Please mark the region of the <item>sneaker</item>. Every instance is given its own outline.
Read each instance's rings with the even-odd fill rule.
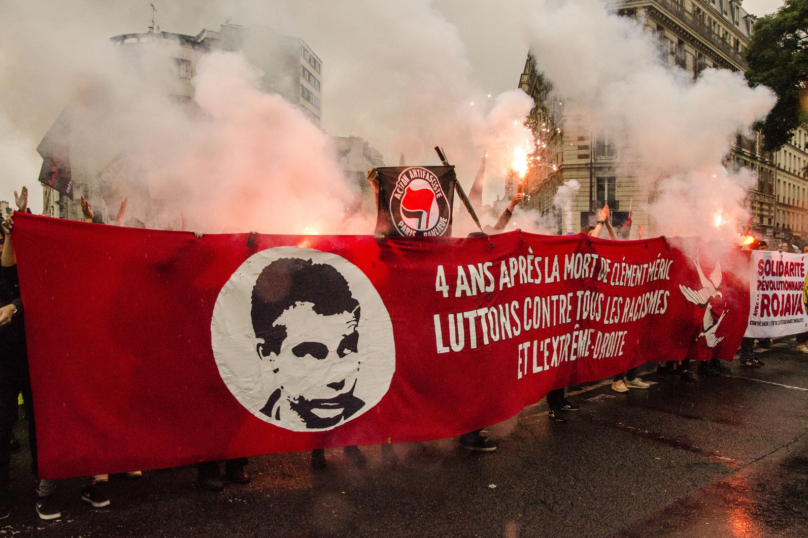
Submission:
[[[580,406],[576,405],[565,399],[562,404],[560,409],[563,411],[576,411],[580,409]]]
[[[59,510],[54,496],[39,497],[36,503],[36,510],[41,520],[53,520],[61,517],[61,513]]]
[[[493,442],[489,440],[484,436],[478,433],[473,436],[464,435],[460,436],[460,446],[470,451],[487,452],[491,452],[497,450],[497,445]]]
[[[95,508],[102,508],[110,505],[110,501],[108,497],[101,492],[98,488],[92,485],[88,485],[82,490],[81,499],[90,504]]]
[[[367,458],[361,451],[357,446],[346,446],[343,450],[344,455],[355,465],[359,468],[365,468],[367,464]]]
[[[550,408],[549,415],[550,420],[556,422],[560,423],[564,423],[568,420],[558,415],[559,411],[556,411]]]
[[[626,386],[623,380],[621,379],[617,381],[616,381],[611,385],[611,389],[616,392],[623,393],[628,392],[629,389]]]
[[[797,346],[797,350],[802,353],[808,353],[808,344],[802,343]]]
[[[757,368],[761,367],[761,366],[758,362],[753,359],[742,359],[740,362],[741,365],[746,367]]]
[[[650,386],[650,384],[643,382],[638,376],[632,380],[625,380],[623,385],[629,389],[633,388],[636,389],[648,389]]]
[[[327,462],[324,453],[324,449],[314,449],[311,453],[311,470],[319,471],[327,469]]]
[[[759,367],[765,366],[765,362],[757,358],[753,358],[752,361],[758,365],[759,365]]]

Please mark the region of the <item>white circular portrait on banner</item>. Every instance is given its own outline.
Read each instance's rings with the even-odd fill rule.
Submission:
[[[211,324],[212,349],[222,379],[237,400],[255,416],[267,422],[292,431],[319,431],[332,429],[365,413],[380,401],[389,388],[395,368],[395,347],[390,317],[377,291],[365,274],[349,261],[332,253],[295,247],[277,247],[258,252],[245,261],[228,280],[218,295]]]

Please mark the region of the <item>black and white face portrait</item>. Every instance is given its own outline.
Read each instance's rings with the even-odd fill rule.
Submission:
[[[261,419],[292,431],[316,431],[332,429],[362,414],[379,402],[389,387],[395,367],[395,353],[391,321],[378,293],[364,274],[347,260],[331,253],[293,247],[278,247],[257,253],[243,263],[222,289],[216,302],[211,328],[213,351],[222,379],[240,403]]]

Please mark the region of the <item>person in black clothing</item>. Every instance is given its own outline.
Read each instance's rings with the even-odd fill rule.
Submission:
[[[11,441],[12,429],[18,415],[18,396],[22,391],[29,427],[29,442],[32,458],[32,473],[37,474],[36,438],[33,417],[32,401],[23,318],[23,307],[20,296],[16,265],[12,256],[14,251],[4,251],[11,246],[5,222],[0,232],[3,264],[0,268],[0,325],[0,520],[8,517],[10,510],[10,485],[9,478]]]

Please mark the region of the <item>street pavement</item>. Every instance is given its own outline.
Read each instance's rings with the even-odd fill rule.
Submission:
[[[648,373],[642,379],[654,383],[650,389],[620,394],[610,390],[610,380],[576,388],[570,399],[582,405],[580,411],[567,413],[567,424],[550,422],[545,401],[524,410],[518,417],[490,428],[491,437],[499,440],[499,449],[492,453],[473,453],[459,448],[456,439],[393,446],[399,462],[385,464],[379,447],[362,447],[368,458],[367,468],[358,469],[343,457],[341,449],[326,450],[329,470],[316,472],[309,469],[309,453],[278,454],[250,459],[251,485],[228,484],[221,494],[196,488],[194,467],[145,472],[141,480],[113,475],[104,489],[113,502],[109,508],[92,509],[80,500],[81,479],[62,480],[57,494],[64,517],[51,523],[39,520],[34,509],[36,497],[26,449],[12,456],[13,514],[0,523],[0,536],[78,537],[152,536],[385,537],[691,537],[808,537],[808,356],[797,352],[794,339],[784,339],[757,356],[767,363],[762,369],[748,369],[733,361],[730,374],[689,383]],[[24,424],[17,424],[17,432],[26,447]]]

